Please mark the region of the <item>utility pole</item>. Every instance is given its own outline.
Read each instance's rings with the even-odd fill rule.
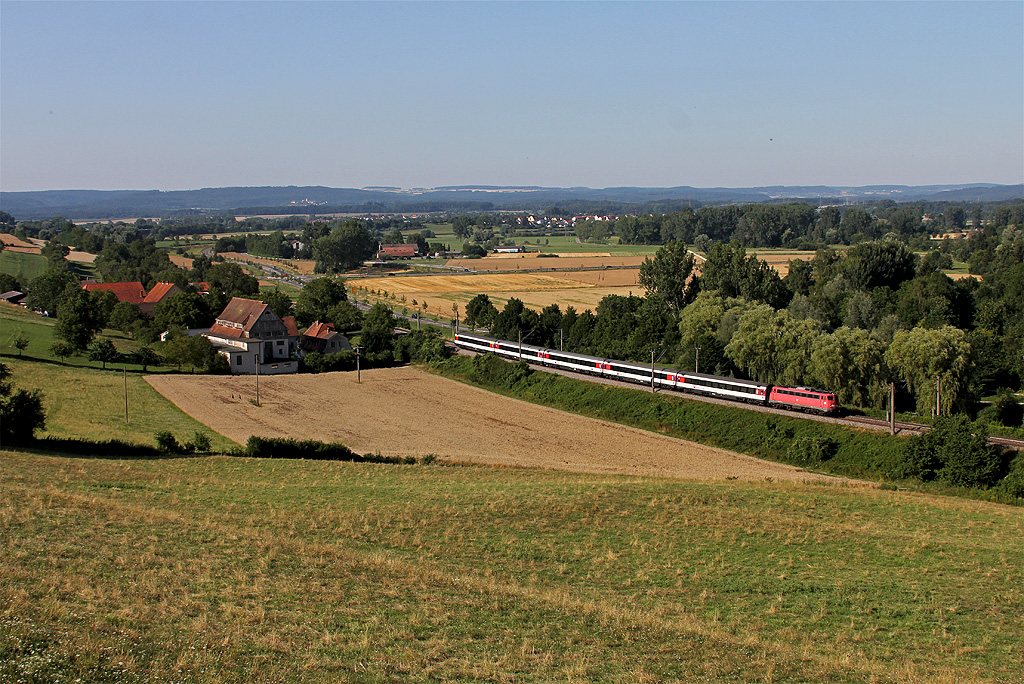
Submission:
[[[699,373],[699,352],[701,347],[695,345],[695,352],[696,350],[695,359],[695,373]]]
[[[890,393],[890,431],[891,435],[896,435],[895,424],[895,384],[891,382]]]
[[[360,363],[361,353],[362,347],[357,345],[354,349],[356,355],[357,361],[357,383],[361,383],[361,378]]]
[[[255,355],[256,375],[256,406],[259,407],[260,405],[259,388],[259,370],[260,364],[259,353],[258,349]]]
[[[935,416],[938,418],[941,414],[941,383],[940,376],[936,376],[936,397]]]
[[[560,331],[560,340],[559,349],[560,351],[564,351],[563,345],[564,339],[564,329],[560,328],[559,333]]]
[[[655,369],[654,365],[655,361],[654,355],[656,350],[652,347],[651,354],[651,389],[653,394],[655,391],[655,382],[654,371]]]
[[[129,424],[129,417],[128,394],[128,387],[127,380],[126,367],[127,366],[123,367],[124,381],[125,407],[125,415],[126,425]]]

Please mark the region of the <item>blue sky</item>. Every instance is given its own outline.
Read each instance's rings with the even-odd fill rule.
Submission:
[[[1024,2],[655,2],[651,3],[357,2],[4,2],[0,3],[0,188],[7,191],[58,189],[176,189],[244,185],[293,185],[430,187],[467,184],[573,186],[701,186],[1018,183],[1024,180]]]

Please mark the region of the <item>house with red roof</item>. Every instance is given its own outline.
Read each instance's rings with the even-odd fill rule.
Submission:
[[[315,321],[303,334],[298,342],[300,354],[304,355],[313,352],[324,354],[336,353],[345,350],[352,350],[351,345],[346,336],[337,332],[332,324]]]
[[[381,244],[376,257],[380,260],[391,258],[412,258],[418,255],[418,246],[415,242],[405,244]]]
[[[106,283],[86,282],[82,286],[86,291],[108,290],[113,292],[119,301],[125,301],[133,304],[137,306],[141,305],[146,296],[146,292],[141,282],[136,281],[132,282],[124,282]]]
[[[298,371],[298,361],[292,358],[292,354],[297,351],[299,334],[294,318],[289,316],[282,319],[266,304],[257,300],[234,297],[217,318],[214,325],[202,334],[209,339],[219,353],[227,357],[232,373],[243,374],[277,374],[294,373]]]
[[[176,284],[168,282],[159,282],[152,288],[139,305],[140,310],[147,315],[152,316],[156,305],[175,294],[183,292]]]

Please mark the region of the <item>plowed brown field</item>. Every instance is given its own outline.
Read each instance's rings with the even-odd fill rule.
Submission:
[[[352,372],[311,375],[264,376],[259,379],[261,407],[254,406],[255,376],[149,376],[147,382],[181,409],[219,433],[243,444],[250,435],[343,442],[358,453],[378,452],[384,455],[436,455],[443,461],[558,469],[576,472],[609,473],[695,479],[717,479],[732,477],[753,481],[767,478],[817,482],[838,480],[740,454],[611,423],[578,416],[504,397],[411,368],[363,370],[361,385]]]

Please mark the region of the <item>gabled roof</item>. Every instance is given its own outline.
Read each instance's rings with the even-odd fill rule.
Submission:
[[[307,330],[303,336],[309,338],[314,338],[326,340],[334,335],[338,334],[333,325],[329,323],[322,323],[316,320]]]
[[[87,283],[82,286],[86,291],[107,290],[114,292],[119,301],[126,301],[136,305],[142,304],[146,296],[145,290],[140,281],[132,282],[102,283]]]
[[[288,336],[298,337],[299,335],[298,327],[294,316],[286,316],[281,319],[286,328]]]
[[[217,324],[233,324],[240,327],[244,330],[248,331],[264,312],[270,307],[261,301],[237,297],[233,297],[223,311],[217,318]]]
[[[180,288],[177,288],[176,284],[168,282],[160,282],[155,285],[145,297],[143,301],[147,303],[157,304],[170,294],[176,294],[171,290],[177,290],[177,292],[181,292]]]

